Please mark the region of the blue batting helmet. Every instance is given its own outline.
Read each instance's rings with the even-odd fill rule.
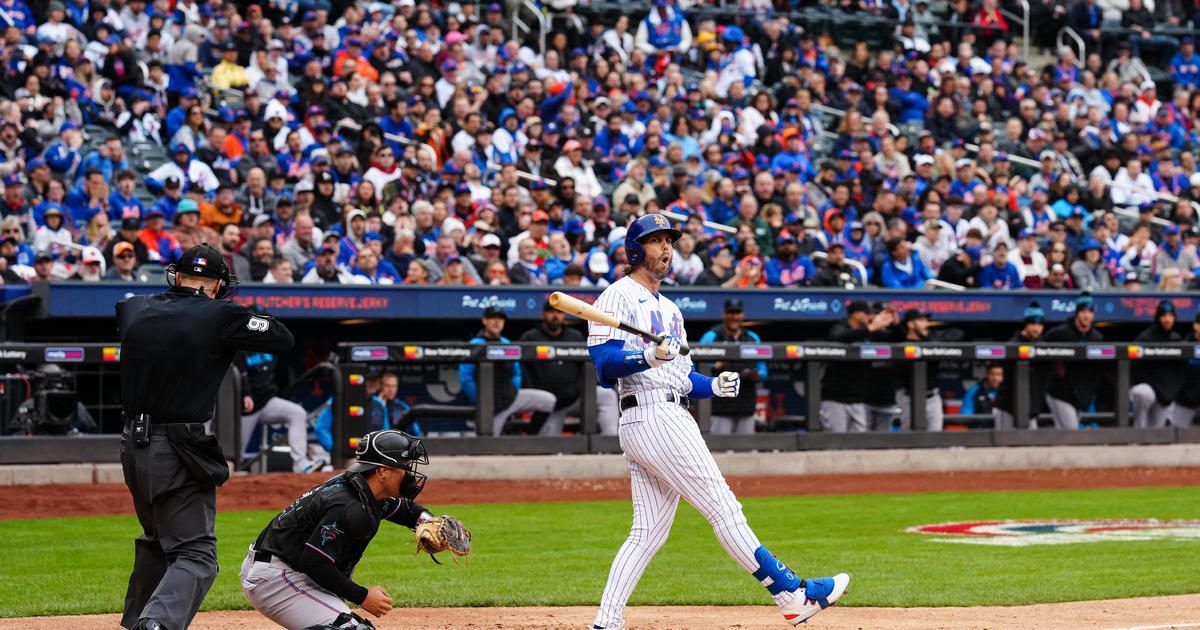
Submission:
[[[660,214],[648,214],[636,220],[629,228],[625,237],[625,246],[628,264],[635,267],[645,259],[645,252],[640,241],[653,233],[663,231],[668,232],[673,243],[682,236],[682,232],[672,227],[668,219]]]

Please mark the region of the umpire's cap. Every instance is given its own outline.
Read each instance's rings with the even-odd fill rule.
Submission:
[[[183,253],[176,264],[176,272],[184,274],[214,279],[227,280],[229,273],[224,258],[218,250],[206,244],[200,244],[190,248]]]
[[[428,457],[422,441],[415,436],[396,430],[381,430],[368,433],[359,439],[356,450],[357,461],[347,468],[349,472],[365,472],[380,466],[406,468],[413,464],[428,464]]]

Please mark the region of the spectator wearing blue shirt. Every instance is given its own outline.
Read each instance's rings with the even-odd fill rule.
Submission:
[[[121,140],[116,136],[108,136],[102,145],[91,151],[84,157],[77,171],[77,183],[89,169],[94,168],[98,170],[103,174],[105,183],[114,183],[116,172],[129,169],[129,163],[124,154]]]
[[[923,289],[933,277],[918,256],[912,256],[910,243],[902,237],[893,237],[886,242],[887,256],[882,265],[881,278],[883,285],[888,288],[903,289]]]
[[[800,255],[798,251],[796,239],[789,231],[784,230],[777,238],[775,256],[767,261],[764,266],[764,272],[767,282],[771,286],[791,287],[808,286],[816,275],[815,267],[808,256]]]
[[[995,246],[992,253],[992,263],[982,269],[978,276],[978,284],[979,288],[1005,290],[1024,288],[1019,272],[1013,264],[1008,262],[1008,244],[1001,240]]]
[[[113,223],[118,223],[123,219],[127,217],[141,218],[144,211],[143,203],[133,194],[136,184],[137,175],[132,170],[122,170],[117,174],[116,189],[108,198],[109,216]]]
[[[354,276],[364,279],[371,284],[398,284],[401,279],[397,274],[387,272],[381,268],[381,261],[374,248],[364,247],[356,254],[355,263],[351,271]]]
[[[1192,36],[1184,36],[1180,41],[1180,51],[1171,59],[1169,68],[1172,80],[1176,88],[1181,88],[1187,90],[1194,90],[1200,87],[1200,58],[1195,53],[1194,41]]]
[[[505,356],[512,351],[514,360],[492,361],[495,371],[493,408],[495,412],[492,435],[500,435],[509,417],[515,414],[527,412],[537,412],[552,413],[556,404],[556,397],[548,391],[522,387],[522,377],[520,363],[520,348],[515,346],[498,346],[494,344],[511,344],[510,340],[502,336],[507,317],[503,309],[493,305],[486,308],[482,316],[483,328],[468,342],[474,344],[485,344],[491,346],[487,355],[492,356],[492,349]],[[465,396],[473,403],[477,402],[478,393],[476,379],[477,367],[475,363],[462,363],[458,369],[461,388]]]
[[[929,100],[919,92],[912,89],[912,76],[907,70],[901,70],[896,78],[895,87],[889,89],[889,105],[893,105],[897,113],[897,123],[906,124],[918,121],[924,123],[926,113],[929,109]]]

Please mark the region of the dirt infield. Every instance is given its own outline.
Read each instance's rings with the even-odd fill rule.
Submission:
[[[953,491],[1001,491],[1155,487],[1200,485],[1200,467],[1172,468],[1114,468],[1001,471],[745,477],[727,478],[734,492],[741,497],[770,496],[860,494],[896,494]],[[512,480],[468,481],[431,479],[421,496],[422,504],[435,505],[500,502],[545,502],[630,499],[629,481],[621,479],[567,480]],[[121,484],[65,484],[46,486],[0,486],[0,520],[76,516],[133,514],[132,505],[127,489]],[[329,474],[270,474],[238,476],[217,491],[219,511],[280,510],[305,490],[329,478]]]
[[[1177,596],[1003,607],[941,608],[874,608],[836,607],[817,616],[806,628],[835,630],[912,630],[1021,628],[1031,630],[1149,630],[1200,627],[1200,595]],[[1061,489],[1200,486],[1200,467],[1179,468],[1072,469],[1021,471],[816,475],[797,477],[732,477],[727,481],[739,496],[815,495],[880,493],[885,494],[950,491],[1054,490]],[[421,497],[424,504],[436,505],[490,502],[532,502],[630,499],[627,479],[559,480],[431,481]],[[557,630],[587,628],[596,610],[591,607],[443,608],[404,609],[377,621],[377,628]],[[0,520],[133,513],[127,490],[118,483],[40,486],[0,486]],[[749,607],[634,607],[625,614],[630,629],[680,630],[773,629],[787,627],[773,606]],[[280,509],[303,491],[329,475],[272,474],[235,477],[218,491],[218,508],[223,511]],[[0,619],[0,630],[91,630],[118,627],[119,615],[99,615]],[[279,628],[253,611],[202,612],[191,627],[195,630],[264,630]],[[853,583],[844,603],[853,604]]]
[[[803,626],[812,630],[982,630],[989,629],[1060,630],[1115,630],[1184,628],[1200,626],[1200,595],[1177,596],[1003,607],[943,608],[869,608],[835,607],[821,613]],[[578,630],[589,626],[596,609],[589,607],[520,608],[428,608],[399,610],[375,622],[379,630],[418,628],[425,630],[476,629],[501,630]],[[635,607],[627,610],[626,619],[629,629],[684,630],[777,630],[787,627],[775,608],[768,606],[752,607]],[[118,614],[0,620],[0,630],[92,630],[118,628]],[[191,627],[195,630],[271,630],[279,628],[252,611],[202,612]]]

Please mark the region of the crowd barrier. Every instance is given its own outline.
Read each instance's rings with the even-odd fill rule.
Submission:
[[[829,322],[846,317],[846,304],[857,298],[893,304],[898,311],[914,307],[930,314],[934,320],[948,322],[1019,322],[1031,300],[1038,300],[1050,320],[1065,319],[1074,313],[1077,291],[1013,291],[975,290],[958,292],[868,289],[722,289],[688,286],[663,288],[662,293],[673,300],[688,321],[721,320],[724,301],[732,296],[744,300],[746,320]],[[402,319],[477,320],[489,305],[503,309],[511,319],[536,320],[549,293],[565,287],[478,287],[347,285],[304,285],[243,284],[233,299],[245,304],[259,303],[280,319]],[[100,283],[37,283],[32,291],[42,299],[41,317],[112,318],[114,302],[135,294],[162,292],[162,285],[104,282]],[[1200,304],[1200,296],[1194,293],[1122,292],[1095,292],[1097,321],[1111,323],[1149,323],[1160,300],[1169,299],[1189,318]],[[569,287],[569,294],[590,303],[598,297],[600,289]],[[6,292],[0,298],[11,299],[17,294]]]

